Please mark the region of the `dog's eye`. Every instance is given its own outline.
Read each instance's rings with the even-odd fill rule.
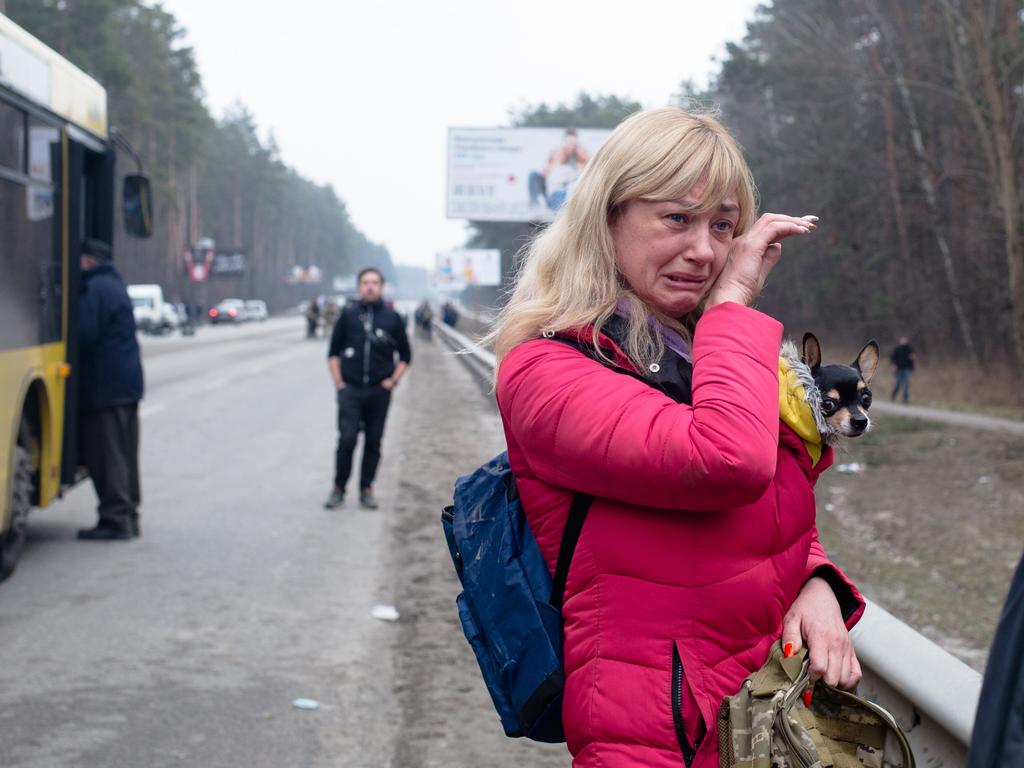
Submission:
[[[831,416],[835,412],[837,408],[837,404],[834,400],[827,398],[823,398],[822,402],[821,407],[822,412],[827,416]]]
[[[871,407],[872,399],[872,394],[869,390],[865,389],[861,391],[860,400],[862,407],[867,408]]]

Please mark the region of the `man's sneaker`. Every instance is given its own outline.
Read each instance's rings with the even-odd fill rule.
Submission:
[[[364,489],[360,493],[359,501],[361,506],[368,509],[377,509],[379,506],[373,495],[372,490],[368,489]]]
[[[324,509],[332,509],[341,505],[344,499],[344,495],[342,491],[337,488],[334,488],[324,503]]]

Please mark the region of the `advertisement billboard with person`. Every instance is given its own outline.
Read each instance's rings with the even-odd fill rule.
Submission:
[[[565,128],[449,128],[448,140],[447,218],[496,221],[549,221],[571,194],[574,186],[589,160],[610,134],[609,130]]]
[[[433,276],[433,285],[434,289],[458,291],[471,286],[498,286],[501,282],[501,268],[500,249],[458,249],[436,254]]]

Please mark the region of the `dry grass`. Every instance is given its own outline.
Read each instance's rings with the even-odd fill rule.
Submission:
[[[966,358],[929,358],[919,353],[911,383],[911,404],[1011,418],[1024,419],[1024,406],[1021,399],[1022,388],[1020,377],[1013,373],[1011,366],[1004,362],[990,362],[986,372],[978,371]],[[888,357],[893,348],[883,346],[878,370],[872,382],[872,390],[876,399],[888,398],[895,385],[894,371]],[[822,344],[825,364],[841,362],[848,363],[858,354],[860,347],[849,345],[828,345]]]

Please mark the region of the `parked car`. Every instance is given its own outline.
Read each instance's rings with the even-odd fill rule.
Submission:
[[[155,334],[159,334],[171,331],[179,325],[178,314],[173,306],[164,300],[161,286],[156,284],[137,284],[127,286],[128,293],[133,305],[133,313],[136,325],[140,331]]]
[[[223,300],[209,311],[209,316],[211,324],[228,323],[236,324],[245,320],[245,303],[241,299],[231,298]]]
[[[244,303],[244,319],[250,321],[264,321],[268,319],[268,311],[266,303],[261,300],[246,300]]]

